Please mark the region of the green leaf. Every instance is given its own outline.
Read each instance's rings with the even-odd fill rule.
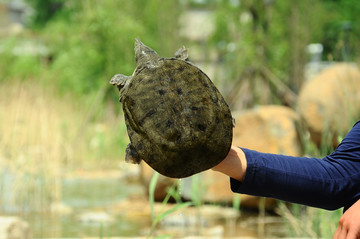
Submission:
[[[151,217],[152,221],[154,221],[155,215],[154,211],[154,207],[155,201],[154,196],[156,185],[159,175],[159,173],[155,172],[154,173],[150,182],[149,189],[149,198],[151,213]]]
[[[167,211],[164,212],[157,216],[155,220],[155,224],[156,224],[166,217],[167,216],[174,212],[183,208],[185,208],[193,205],[193,203],[191,202],[187,202],[179,204],[178,204],[172,208],[167,210]]]

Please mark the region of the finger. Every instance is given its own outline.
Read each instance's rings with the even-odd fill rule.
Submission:
[[[339,239],[346,239],[347,237],[347,233],[348,233],[347,229],[346,229],[343,227],[341,227],[341,230],[339,235]]]
[[[347,236],[347,230],[341,225],[339,225],[334,235],[333,239],[348,239]]]
[[[338,226],[333,237],[333,239],[339,239],[340,237],[341,230],[341,226]]]
[[[346,235],[346,239],[358,239],[359,238],[357,233],[353,230],[349,230]]]

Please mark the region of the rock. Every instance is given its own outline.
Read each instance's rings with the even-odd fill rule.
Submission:
[[[235,121],[233,145],[255,150],[266,153],[272,153],[296,156],[300,156],[302,152],[301,146],[298,135],[297,128],[298,117],[295,111],[290,108],[282,106],[261,106],[254,109],[244,111],[239,113]],[[215,171],[209,170],[199,174],[201,184],[198,188],[206,188],[205,192],[201,199],[207,202],[226,202],[231,203],[234,198],[234,193],[230,190],[229,177]],[[257,208],[259,204],[259,198],[247,195],[241,195],[241,207],[252,208]],[[275,208],[275,200],[268,198],[265,201],[265,206],[269,211]],[[191,198],[191,191],[187,186],[183,193],[185,198]],[[185,178],[183,183],[192,184],[185,182],[193,178]]]
[[[30,239],[31,235],[30,231],[29,224],[20,218],[15,216],[0,216],[0,238],[3,239]]]
[[[232,208],[210,205],[201,205],[201,207],[186,207],[179,210],[169,215],[162,219],[160,223],[161,229],[161,233],[158,235],[165,234],[170,234],[178,238],[184,238],[184,236],[197,235],[206,238],[213,236],[220,236],[222,239],[225,231],[224,224],[219,224],[219,222],[226,222],[225,224],[232,222],[236,222],[240,215],[239,211]],[[176,205],[172,205],[173,208]]]
[[[50,208],[50,212],[54,214],[61,215],[68,215],[72,213],[73,213],[73,209],[69,206],[65,204],[62,202],[53,202],[55,203],[51,203]]]
[[[243,111],[236,118],[236,125],[234,129],[234,137],[233,144],[242,147],[266,153],[283,154],[293,156],[298,156],[302,155],[302,149],[297,126],[299,119],[298,115],[293,109],[283,106],[269,105],[267,106],[261,106],[254,109]],[[247,195],[241,195],[241,207],[257,208],[260,202],[258,197]],[[276,203],[274,199],[266,198],[265,203],[265,208],[269,210],[273,210]],[[214,193],[217,189],[213,189]]]
[[[79,215],[78,216],[78,220],[82,223],[88,225],[99,226],[103,225],[107,225],[111,224],[115,222],[115,218],[111,215],[105,212],[99,211],[95,211],[91,212],[85,212]]]
[[[177,179],[170,178],[159,174],[159,175],[155,189],[154,196],[155,201],[161,201],[166,197],[167,193],[167,189],[173,185],[177,180]],[[147,195],[149,195],[149,185],[152,177],[155,171],[148,165],[145,162],[141,161],[140,166],[140,176],[142,184],[147,192],[146,196]]]
[[[221,173],[210,170],[201,172],[201,173],[188,178],[183,179],[185,184],[191,185],[195,177],[200,177],[199,184],[197,187],[202,188],[203,193],[198,193],[197,197],[201,197],[201,201],[209,203],[233,203],[235,195],[230,188],[230,182],[229,177]],[[243,208],[253,208],[257,209],[259,205],[259,197],[249,196],[251,195],[240,194],[241,206]],[[273,210],[276,205],[276,201],[268,197],[265,201],[265,208],[269,210]],[[183,198],[191,201],[192,195],[191,187],[186,187],[183,191]]]
[[[236,118],[236,124],[234,131],[233,145],[244,147],[262,152],[282,154],[296,156],[300,156],[302,153],[301,145],[299,139],[297,129],[298,116],[295,111],[288,107],[271,105],[272,106],[261,106],[253,109],[240,112]],[[234,193],[230,190],[229,177],[221,173],[210,170],[207,170],[191,177],[182,179],[183,183],[182,196],[189,201],[194,193],[202,202],[217,203],[232,203],[234,198]],[[166,197],[166,188],[171,186],[175,181],[172,179],[159,175],[158,183],[155,193],[155,197],[159,202]],[[259,198],[247,195],[241,195],[241,207],[257,208],[259,204]],[[154,171],[143,162],[141,165],[141,173],[144,184],[147,189]],[[275,206],[275,200],[266,198],[265,205],[267,209],[272,210]],[[193,184],[197,189],[193,190]]]
[[[335,147],[337,143],[336,134],[343,135],[350,129],[353,123],[357,120],[360,115],[360,93],[359,89],[360,83],[360,70],[353,64],[343,64],[335,64],[327,68],[304,84],[300,91],[298,101],[298,110],[301,117],[306,123],[309,129],[311,137],[316,144],[320,145],[324,132],[330,132],[334,133],[333,142]]]
[[[185,228],[198,226],[203,227],[208,227],[208,222],[207,218],[201,217],[197,215],[184,215],[181,213],[175,213],[167,216],[161,221],[161,225],[164,227],[177,227],[183,230]]]
[[[139,166],[135,164],[131,164],[124,161],[122,161],[119,163],[120,173],[120,180],[124,182],[131,183],[138,183],[140,180],[140,168]]]
[[[236,125],[234,129],[234,134],[233,145],[235,145],[265,153],[286,154],[284,155],[298,156],[302,154],[302,150],[298,135],[297,125],[299,120],[297,113],[292,109],[288,107],[272,105],[262,106],[241,112],[236,118]]]

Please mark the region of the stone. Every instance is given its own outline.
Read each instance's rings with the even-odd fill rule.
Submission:
[[[167,193],[167,188],[171,187],[173,184],[177,182],[177,179],[167,177],[160,174],[158,178],[154,193],[154,200],[157,201],[161,201],[166,197]],[[155,171],[147,164],[142,161],[140,163],[140,180],[143,186],[146,191],[146,195],[149,195],[149,187],[151,179],[153,176]]]
[[[302,155],[302,150],[301,143],[299,139],[298,130],[297,126],[299,122],[298,114],[292,109],[288,107],[275,105],[269,105],[265,106],[261,106],[248,110],[240,112],[236,118],[236,125],[234,129],[234,136],[233,145],[235,145],[254,150],[265,153],[283,154],[293,156],[298,156]]]
[[[267,153],[283,154],[293,156],[298,156],[302,155],[302,149],[297,127],[299,120],[298,114],[293,109],[283,106],[270,105],[266,106],[260,106],[256,108],[239,112],[236,114],[233,143],[234,145]],[[195,175],[182,179],[184,185],[182,192],[182,196],[186,199],[190,200],[192,196],[192,180],[196,180],[199,184],[196,194],[203,202],[212,203],[233,203],[234,195],[230,188],[229,177],[221,173],[210,170],[208,170]],[[174,180],[160,175],[155,192],[155,198],[160,201],[166,196],[166,188],[171,186],[175,181]],[[241,207],[250,208],[257,208],[259,204],[259,198],[257,197],[241,194]],[[145,164],[141,164],[141,176],[145,187],[148,187],[150,181],[153,174],[153,170]],[[273,210],[277,202],[273,199],[267,198],[265,201],[265,207],[269,210]]]
[[[230,181],[229,177],[221,173],[210,170],[202,172],[201,173],[188,178],[183,179],[185,182],[191,185],[191,181],[196,177],[200,177],[200,188],[204,188],[204,193],[202,196],[200,192],[202,202],[203,201],[209,203],[225,203],[232,204],[236,194],[233,193],[230,188]],[[259,197],[252,196],[250,195],[240,194],[241,202],[240,207],[243,208],[257,209],[259,207],[260,199]],[[271,210],[275,209],[276,203],[275,199],[267,198],[265,201],[265,207],[267,210]],[[190,200],[192,196],[191,188],[187,186],[187,189],[184,189],[183,196],[185,199]]]
[[[73,213],[73,208],[72,208],[64,203],[62,202],[52,202],[50,206],[50,211],[52,214],[61,215],[68,215],[72,213]]]
[[[255,150],[266,153],[285,154],[285,155],[298,156],[302,155],[302,149],[298,133],[297,125],[299,121],[299,117],[293,109],[282,106],[270,105],[268,106],[261,106],[254,109],[246,110],[238,113],[234,130],[234,134],[233,145]],[[229,177],[221,173],[210,170],[198,174],[200,184],[199,188],[206,188],[202,196],[202,200],[206,202],[212,202],[221,203],[223,202],[232,203],[234,198],[234,193],[230,190]],[[259,204],[259,198],[253,196],[241,194],[241,207],[252,208],[257,208]],[[265,207],[269,210],[275,209],[276,203],[274,199],[267,198],[265,201]],[[183,191],[183,196],[187,199],[191,199],[191,191],[190,186],[186,186]],[[183,179],[186,185],[192,185],[188,181],[193,180],[195,176]]]
[[[101,211],[90,211],[88,212],[84,212],[79,215],[78,214],[78,219],[82,224],[89,225],[99,226],[104,225],[108,225],[114,223],[115,223],[115,217],[105,212]]]
[[[14,216],[0,216],[0,238],[3,239],[32,239],[31,235],[29,225],[27,222],[18,217]]]
[[[360,116],[360,93],[359,89],[360,85],[360,71],[356,65],[347,63],[339,63],[331,66],[321,72],[317,75],[307,81],[302,87],[299,93],[298,102],[298,111],[301,117],[306,123],[310,133],[311,139],[319,146],[323,137],[329,135],[324,135],[325,132],[333,134],[333,145],[337,146],[337,136],[346,134]]]

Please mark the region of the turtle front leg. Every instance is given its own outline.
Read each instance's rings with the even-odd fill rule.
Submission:
[[[122,74],[118,74],[114,75],[111,79],[109,83],[113,85],[116,85],[118,87],[119,91],[125,86],[127,82],[131,80],[132,76],[126,76]]]
[[[141,160],[138,154],[134,148],[132,146],[130,142],[127,146],[126,151],[125,161],[128,163],[137,164],[139,164]]]
[[[117,74],[113,76],[109,83],[113,85],[116,85],[119,91],[120,98],[119,99],[120,103],[122,101],[122,97],[127,93],[125,93],[127,88],[128,88],[127,86],[131,80],[132,78],[132,76],[126,76],[121,74]]]

